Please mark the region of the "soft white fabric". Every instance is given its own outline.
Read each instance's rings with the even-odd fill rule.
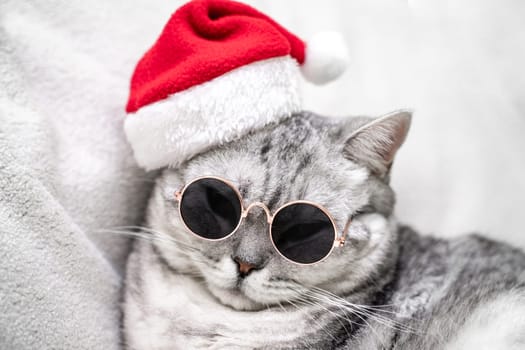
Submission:
[[[136,112],[128,115],[125,121],[125,132],[138,164],[148,170],[169,166],[174,167],[195,155],[216,146],[241,137],[249,132],[263,127],[272,122],[277,122],[302,109],[299,88],[300,71],[296,60],[289,56],[284,56],[251,63],[231,71],[210,81],[172,95],[165,99],[143,107]]]
[[[349,62],[349,56],[348,49],[346,45],[346,41],[341,32],[329,31],[322,31],[307,40],[306,44],[305,61],[301,66],[301,70],[304,76],[308,81],[319,85],[327,83],[334,80],[343,74],[347,67]]]
[[[139,223],[149,181],[135,164],[122,130],[129,78],[139,57],[152,44],[179,1],[141,0],[91,1],[69,0],[30,1],[8,0],[0,1],[0,349],[118,349],[118,277],[125,255],[125,242],[93,232],[102,228]],[[525,247],[522,218],[525,201],[525,137],[525,78],[522,67],[525,60],[525,2],[518,0],[409,1],[363,0],[308,2],[296,0],[252,1],[257,6],[305,39],[322,30],[341,30],[348,41],[352,63],[341,79],[327,86],[317,87],[304,83],[305,108],[328,114],[381,114],[404,107],[414,108],[413,127],[394,167],[393,183],[398,195],[398,218],[414,225],[423,231],[449,236],[479,228],[489,235]]]
[[[120,236],[98,231],[116,226],[140,224],[151,180],[136,166],[130,149],[125,140],[123,126],[129,79],[133,65],[167,19],[174,5],[159,1],[154,11],[149,11],[144,3],[141,10],[126,1],[116,2],[52,1],[30,2],[15,1],[0,1],[0,350],[59,349],[119,350],[119,293],[121,276],[129,242]],[[133,18],[143,20],[135,24]]]

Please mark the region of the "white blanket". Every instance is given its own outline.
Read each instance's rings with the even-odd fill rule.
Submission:
[[[119,349],[119,287],[128,241],[98,230],[140,223],[151,179],[136,167],[121,130],[129,80],[136,61],[153,42],[170,15],[182,1],[141,0],[133,1],[29,1],[7,0],[0,2],[0,349]],[[374,1],[364,0],[311,2],[268,0],[256,5],[304,38],[322,29],[340,29],[348,39],[353,62],[343,80],[321,88],[304,84],[306,108],[325,114],[378,114],[402,107],[413,107],[416,113],[409,140],[403,148],[393,171],[393,182],[399,197],[398,217],[422,230],[448,236],[477,228],[494,237],[525,247],[521,218],[525,204],[525,103],[525,75],[521,64],[525,61],[525,3],[519,0],[446,2],[440,1]]]

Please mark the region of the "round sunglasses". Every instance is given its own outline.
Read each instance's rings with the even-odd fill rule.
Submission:
[[[266,205],[260,202],[251,203],[248,207],[244,207],[242,197],[238,189],[227,180],[212,176],[206,176],[194,179],[174,194],[179,204],[179,214],[186,229],[198,237],[206,240],[217,241],[228,238],[237,230],[252,208],[259,207],[265,211],[269,227],[269,235],[273,246],[280,255],[291,262],[302,265],[308,265],[320,262],[328,257],[335,247],[344,247],[346,233],[351,220],[347,222],[339,238],[333,218],[323,206],[313,202],[302,200],[291,201],[278,208],[272,215]]]

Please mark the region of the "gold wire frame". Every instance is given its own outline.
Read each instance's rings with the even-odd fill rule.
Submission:
[[[346,235],[351,222],[351,217],[346,223],[341,235],[338,238],[337,228],[333,218],[326,208],[317,203],[306,200],[297,200],[288,202],[278,208],[272,215],[270,210],[263,202],[253,202],[246,207],[240,192],[233,183],[223,178],[215,176],[202,176],[194,179],[188,183],[180,190],[175,192],[175,198],[179,204],[178,207],[178,212],[185,229],[198,238],[209,241],[222,241],[232,236],[238,229],[243,221],[248,215],[250,210],[255,207],[259,207],[263,209],[267,218],[269,238],[275,251],[286,260],[292,263],[300,265],[312,265],[324,261],[332,252],[335,247],[343,247],[346,240]],[[309,204],[321,210],[329,219],[333,227],[334,237],[334,241],[331,248],[323,258],[312,263],[304,263],[293,261],[282,254],[276,246],[271,233],[272,225],[274,217],[283,209],[294,204]],[[181,202],[185,192],[190,185],[204,179],[213,179],[222,182],[233,190],[237,196],[239,200],[241,211],[239,222],[232,232],[223,237],[214,239],[202,237],[190,229],[185,222],[181,212]]]

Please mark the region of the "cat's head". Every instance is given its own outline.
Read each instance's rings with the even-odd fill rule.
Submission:
[[[148,224],[152,229],[172,236],[177,243],[155,242],[168,264],[182,273],[190,273],[202,278],[203,285],[222,303],[238,309],[254,309],[300,299],[302,294],[320,288],[335,293],[347,292],[381,277],[379,271],[391,262],[395,253],[395,234],[390,220],[395,200],[389,181],[390,168],[395,154],[403,142],[409,129],[411,117],[409,112],[399,111],[377,119],[362,117],[339,119],[328,119],[308,113],[302,113],[230,143],[197,156],[176,169],[165,169],[157,181],[148,210]],[[307,200],[321,204],[333,217],[339,233],[351,217],[346,246],[335,248],[328,258],[316,264],[303,266],[289,262],[276,252],[270,241],[267,218],[263,210],[252,210],[233,235],[221,241],[204,241],[186,231],[180,218],[174,193],[191,180],[204,176],[216,176],[229,180],[239,189],[246,206],[254,202],[263,202],[272,212],[282,205],[292,200]],[[239,261],[248,264],[253,268],[247,275],[239,273]]]

